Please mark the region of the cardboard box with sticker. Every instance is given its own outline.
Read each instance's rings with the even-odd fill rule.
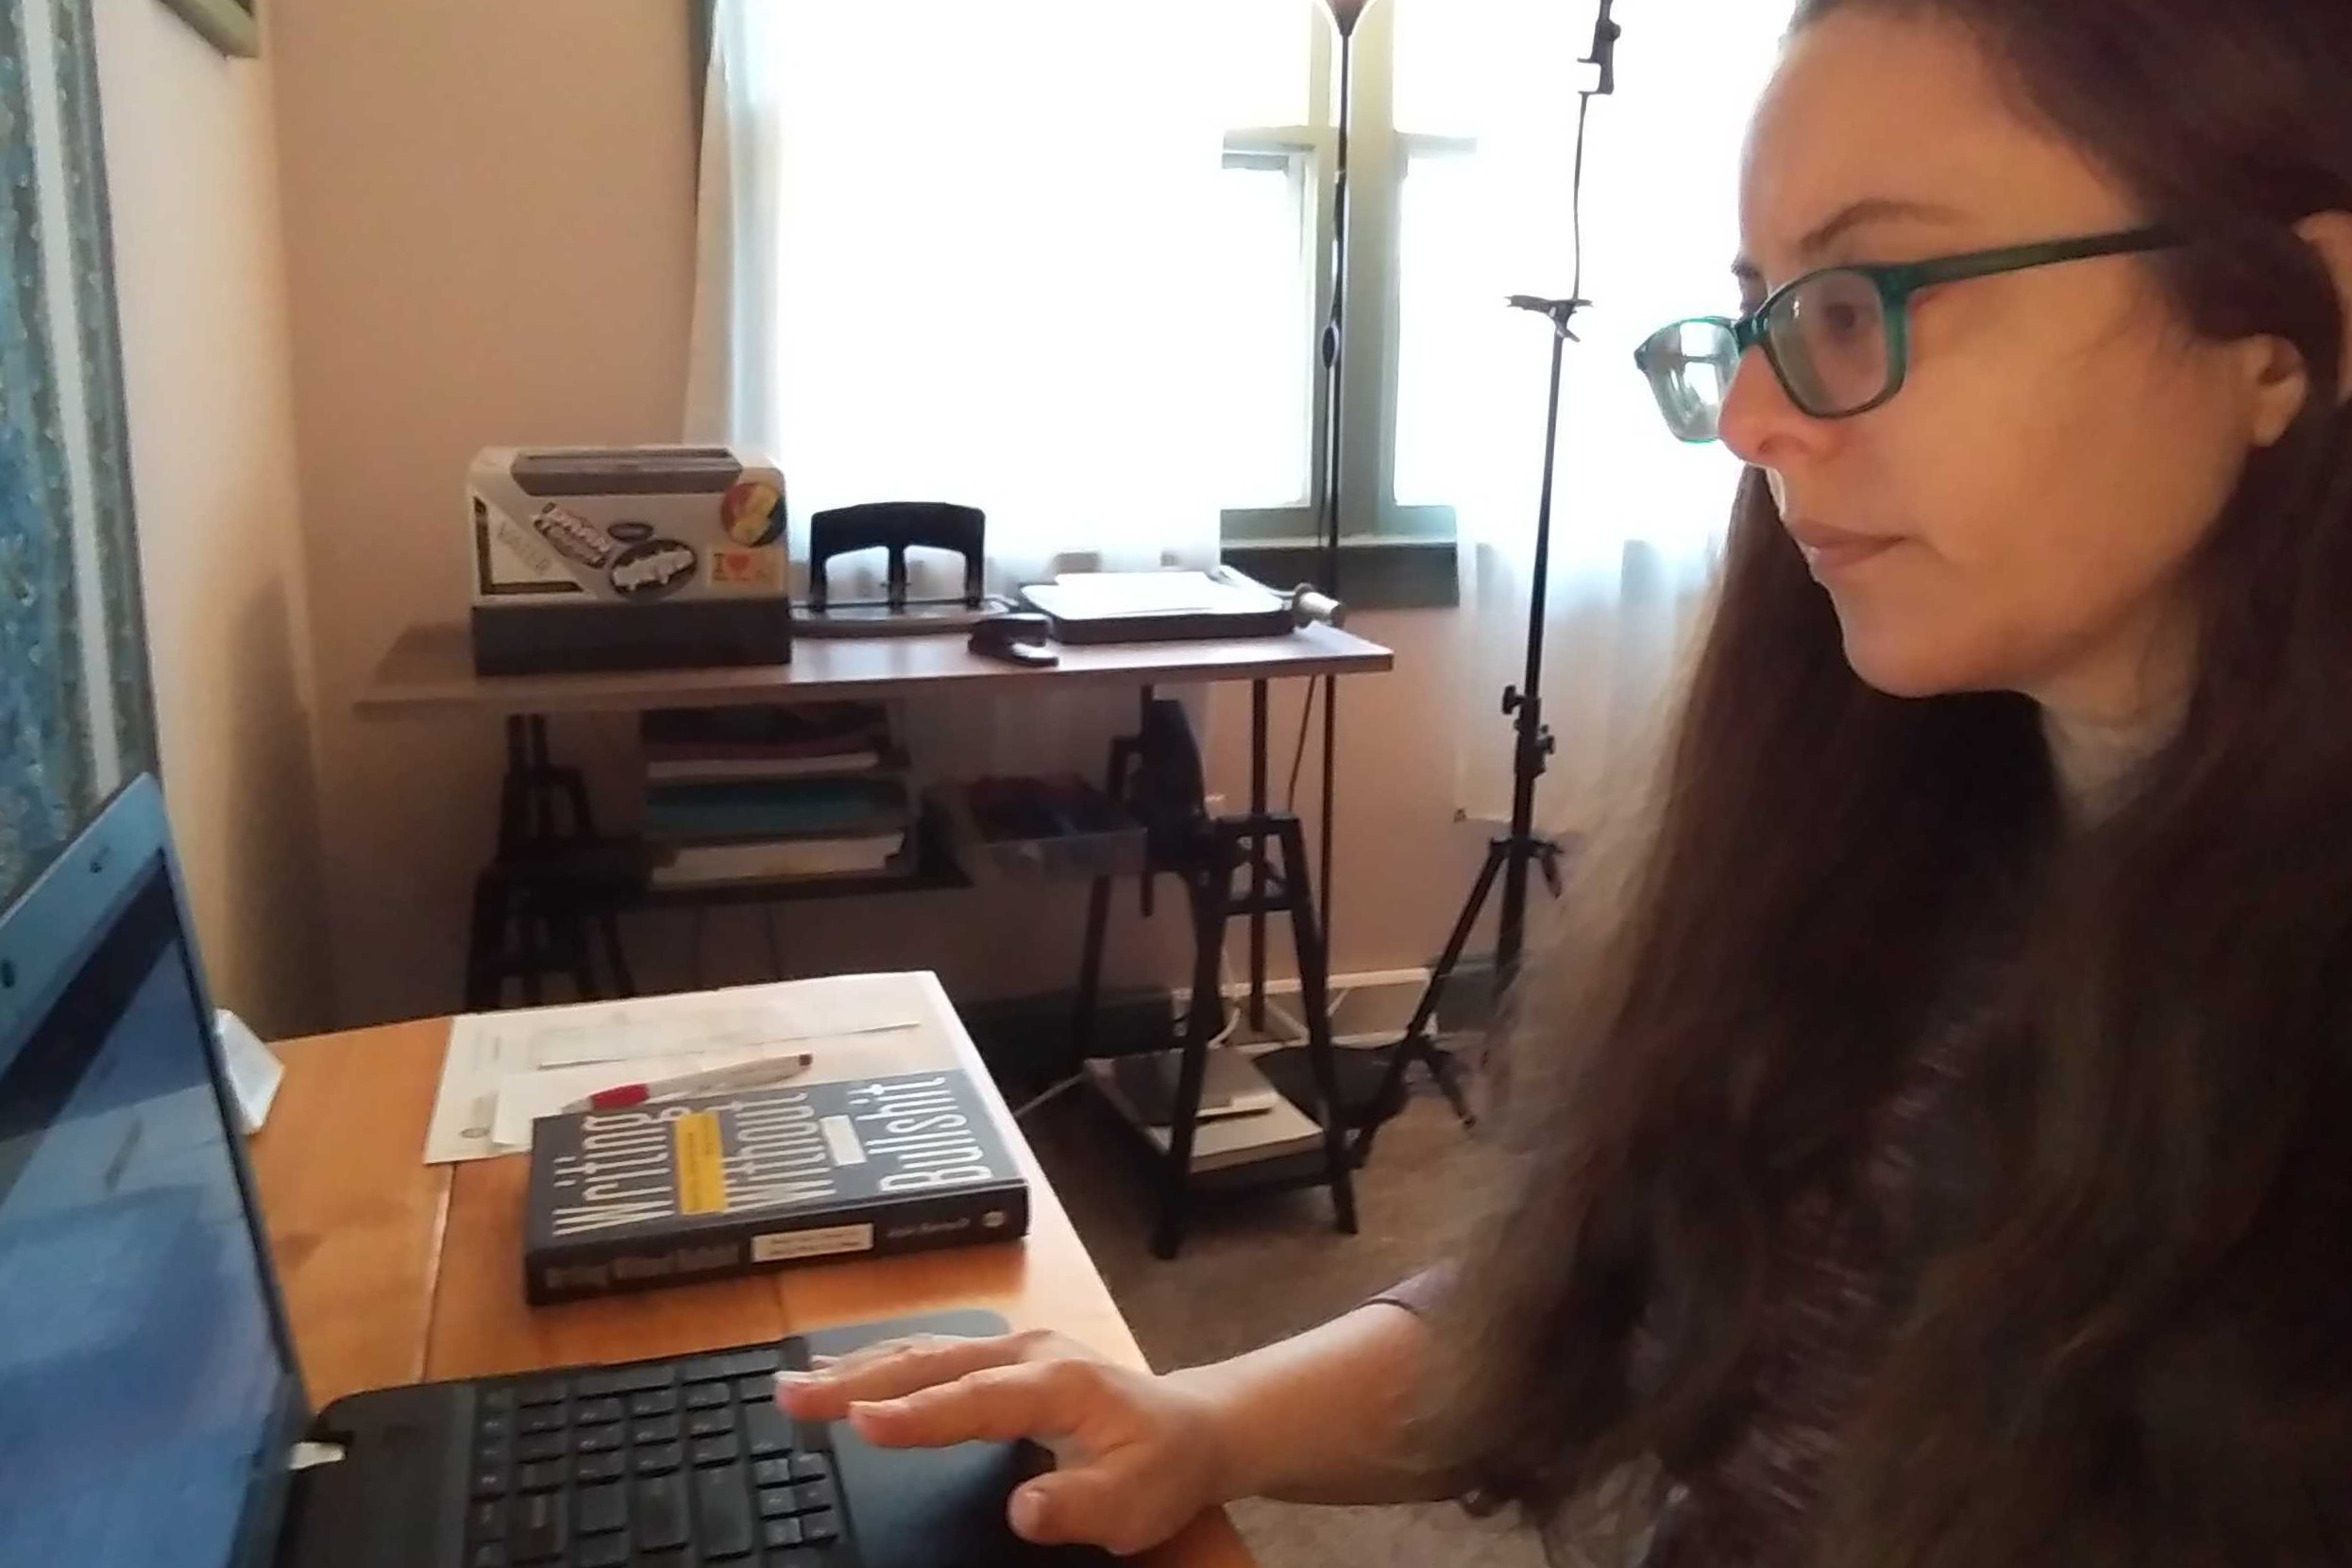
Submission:
[[[482,674],[567,669],[673,667],[787,662],[791,630],[784,481],[774,464],[739,447],[719,445],[486,448],[469,465],[466,504],[475,665]]]

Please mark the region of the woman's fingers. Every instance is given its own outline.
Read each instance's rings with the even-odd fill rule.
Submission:
[[[1184,1521],[1162,1516],[1184,1506],[1143,1455],[1123,1451],[1096,1463],[1047,1473],[1019,1486],[1008,1502],[1008,1519],[1017,1535],[1037,1544],[1092,1543],[1123,1556],[1141,1552],[1163,1540]]]
[[[789,1416],[805,1421],[841,1420],[853,1402],[893,1399],[987,1368],[1018,1360],[1024,1347],[1021,1335],[970,1339],[932,1336],[878,1342],[804,1373],[780,1373],[776,1379],[778,1404]]]
[[[942,1446],[969,1441],[1050,1440],[1074,1432],[1092,1411],[1092,1403],[1101,1398],[1100,1380],[1091,1365],[1062,1360],[985,1367],[956,1379],[900,1396],[852,1404],[847,1414],[855,1431],[879,1446]]]

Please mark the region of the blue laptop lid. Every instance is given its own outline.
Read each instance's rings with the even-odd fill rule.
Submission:
[[[288,1456],[308,1412],[229,1103],[157,783],[144,776],[126,787],[0,920],[0,1563],[72,1562],[79,1568],[214,1568],[268,1561],[285,1504]]]

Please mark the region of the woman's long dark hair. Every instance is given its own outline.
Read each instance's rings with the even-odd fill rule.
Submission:
[[[2327,270],[2292,223],[2352,207],[2352,0],[1805,0],[1797,27],[1854,6],[1898,7],[1960,23],[2005,74],[2022,106],[2090,151],[2193,244],[2151,261],[2191,329],[2217,340],[2275,333],[2302,352],[2313,390],[2285,439],[2259,453],[2192,565],[2202,661],[2177,733],[2095,825],[2066,833],[2036,709],[2010,694],[1900,700],[1866,688],[1843,658],[1837,623],[1752,475],[1738,501],[1717,598],[1643,833],[1521,1004],[1504,1188],[1468,1242],[1438,1331],[1447,1356],[1435,1440],[1477,1456],[1490,1492],[1551,1525],[1595,1518],[1718,1456],[1746,1415],[1771,1244],[1797,1196],[1851,1178],[1870,1111],[1899,1080],[1971,934],[2005,932],[2008,953],[1971,1088],[1976,1173],[1900,1300],[1891,1343],[1838,1439],[1813,1544],[1836,1568],[2025,1563],[2334,1561],[2352,1555],[2352,424],[2338,404],[2344,322]],[[1632,1374],[1636,1327],[1663,1350],[1656,1377]]]

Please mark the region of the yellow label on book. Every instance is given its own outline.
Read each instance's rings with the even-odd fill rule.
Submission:
[[[677,1175],[678,1209],[681,1214],[722,1213],[728,1206],[719,1120],[716,1111],[685,1113],[674,1121],[672,1134]]]

